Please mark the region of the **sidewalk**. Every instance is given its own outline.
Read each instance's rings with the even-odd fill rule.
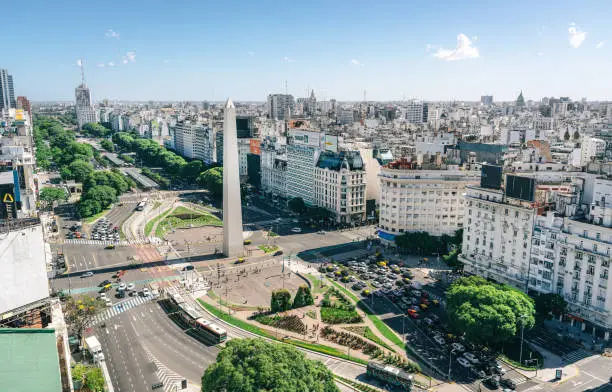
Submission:
[[[566,381],[571,378],[576,377],[579,373],[579,369],[576,364],[564,365],[564,362],[562,358],[531,342],[530,344],[541,353],[544,359],[543,368],[536,371],[523,370],[516,368],[516,371],[530,378],[534,378],[541,381],[550,383],[560,381],[556,381],[556,370],[561,369],[562,371],[562,376],[561,383]]]

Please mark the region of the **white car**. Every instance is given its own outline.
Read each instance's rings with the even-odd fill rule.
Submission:
[[[473,354],[468,352],[467,352],[463,354],[464,357],[472,363],[474,364],[478,364],[479,362],[478,358]]]
[[[85,278],[93,276],[95,274],[91,271],[88,271],[81,275],[81,278]]]
[[[100,295],[100,299],[103,301],[106,301],[107,297],[105,293],[101,293]]]
[[[121,283],[118,288],[118,290],[123,291],[121,290],[126,290],[127,286],[125,283]]]
[[[145,287],[143,290],[143,296],[145,297],[149,297],[151,294],[149,289]]]
[[[301,233],[302,231],[302,229],[298,227],[295,227],[291,229],[291,232],[296,233]]]
[[[467,367],[471,367],[471,365],[469,361],[462,357],[458,357],[457,360],[458,363],[464,367],[469,368]]]
[[[451,345],[453,349],[460,352],[464,352],[465,351],[465,347],[462,344],[458,343],[452,343],[452,345]]]
[[[105,298],[105,303],[107,307],[112,307],[112,302],[109,298]]]
[[[127,290],[130,290],[131,291],[135,289],[135,284],[133,283],[129,283],[127,286]]]
[[[442,345],[446,344],[446,343],[445,339],[441,336],[440,335],[436,335],[435,337],[434,335],[434,339],[438,344]]]

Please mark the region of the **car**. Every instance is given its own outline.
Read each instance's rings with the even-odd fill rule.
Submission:
[[[469,352],[465,352],[463,355],[466,359],[470,361],[471,363],[476,364],[480,362],[477,357],[473,354]]]
[[[445,339],[441,336],[439,335],[435,335],[433,339],[439,344],[441,345],[445,345],[446,343]]]
[[[491,367],[492,372],[496,374],[501,375],[505,374],[505,370],[499,363],[495,363],[494,366]]]
[[[91,271],[88,271],[81,275],[81,278],[85,278],[93,276],[95,274]]]
[[[122,291],[126,290],[127,286],[125,283],[121,283],[118,287],[118,290]]]
[[[128,283],[126,289],[129,291],[131,291],[135,289],[135,284],[133,283]]]
[[[273,256],[278,256],[283,255],[283,251],[281,250],[276,250],[278,251],[274,252]]]
[[[501,379],[500,381],[500,385],[501,385],[508,388],[515,390],[517,385],[515,381],[511,379],[507,379],[507,378],[505,379]]]
[[[433,320],[429,318],[424,318],[424,320],[423,320],[426,324],[430,326],[434,324]]]
[[[458,363],[464,367],[468,368],[471,367],[471,363],[469,361],[462,357],[458,357],[457,360]]]
[[[451,345],[453,349],[459,352],[463,352],[465,351],[465,347],[462,344],[458,343],[452,343],[452,345]]]
[[[105,300],[104,300],[107,307],[112,307],[112,302],[109,298],[105,298]]]
[[[102,281],[98,286],[99,287],[103,287],[109,284],[111,284],[111,281],[107,279],[107,280]]]
[[[422,295],[421,291],[417,290],[413,290],[415,291],[412,291],[412,296],[417,297],[421,297],[421,293]]]
[[[291,232],[296,233],[301,233],[302,231],[302,229],[298,227],[295,227],[291,229]]]
[[[282,218],[278,217],[275,219],[275,222],[281,222],[282,220]]]
[[[100,296],[99,296],[102,301],[104,301],[108,298],[107,297],[105,293],[101,293]]]
[[[499,386],[500,385],[499,380],[499,376],[495,376],[485,379],[483,383],[489,388],[492,389],[497,389]]]
[[[115,245],[114,244],[110,244],[106,246],[105,249],[106,249],[110,250],[115,249]]]
[[[143,296],[145,297],[149,297],[151,294],[149,289],[145,287],[142,292],[143,292]]]
[[[325,235],[327,232],[323,230],[321,230],[316,233],[320,235]]]
[[[371,284],[373,287],[377,288],[381,286],[377,281],[372,281]]]
[[[418,312],[412,309],[408,309],[407,313],[410,317],[414,319],[418,319],[419,317]]]
[[[243,257],[239,257],[235,262],[235,264],[241,264],[245,262],[247,260]]]

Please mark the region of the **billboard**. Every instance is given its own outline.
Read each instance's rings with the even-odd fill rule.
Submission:
[[[338,136],[326,135],[325,138],[324,146],[325,150],[334,152],[338,152]]]
[[[257,139],[251,139],[250,142],[250,153],[253,154],[257,155],[261,155],[261,148],[260,150],[261,144],[261,140]]]
[[[491,165],[483,164],[481,170],[481,178],[480,187],[484,188],[495,189],[500,189],[502,181],[502,167],[500,166]]]
[[[321,133],[314,131],[308,131],[293,129],[289,129],[289,137],[291,138],[292,144],[304,145],[314,147],[320,147],[321,139]]]
[[[512,175],[508,174],[506,177],[506,184],[505,193],[507,197],[508,197],[525,201],[534,202],[535,200],[535,179],[528,177]]]

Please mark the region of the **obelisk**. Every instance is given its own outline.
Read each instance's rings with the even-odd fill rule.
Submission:
[[[228,257],[238,257],[243,256],[243,238],[239,171],[239,161],[237,140],[236,117],[236,110],[232,101],[228,98],[224,108],[223,152],[223,253]]]

